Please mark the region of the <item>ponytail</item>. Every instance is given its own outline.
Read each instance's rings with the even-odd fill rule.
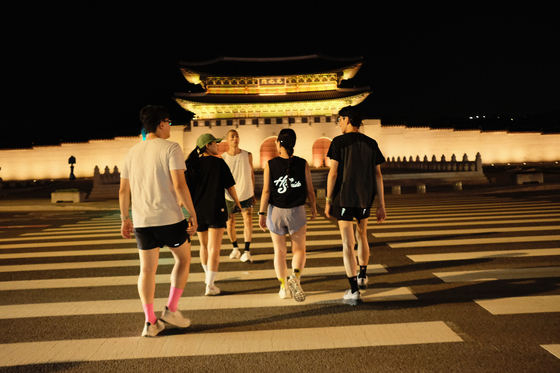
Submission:
[[[296,136],[295,132],[291,129],[287,128],[281,130],[278,136],[278,140],[283,148],[284,148],[289,156],[286,169],[286,174],[288,179],[287,184],[288,189],[292,188],[291,187],[290,174],[290,169],[292,157],[294,152],[294,148],[296,141]]]
[[[189,155],[186,160],[185,164],[187,169],[186,171],[186,175],[189,176],[194,176],[194,165],[200,156],[204,151],[206,148],[205,146],[204,149],[200,149],[196,146],[191,153]]]

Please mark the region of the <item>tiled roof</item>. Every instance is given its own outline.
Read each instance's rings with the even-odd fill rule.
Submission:
[[[361,87],[363,88],[342,89],[326,91],[291,93],[280,95],[269,95],[247,94],[219,94],[197,93],[176,93],[175,97],[193,102],[208,103],[274,103],[287,102],[308,101],[327,100],[344,98],[364,93],[369,93],[369,87]]]
[[[205,76],[232,77],[284,76],[289,75],[302,75],[323,73],[341,71],[355,66],[364,62],[363,57],[343,58],[337,58],[325,56],[319,54],[317,55],[277,58],[250,58],[220,57],[213,60],[201,62],[179,62],[179,68]]]

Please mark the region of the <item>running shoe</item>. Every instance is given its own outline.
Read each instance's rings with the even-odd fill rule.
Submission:
[[[301,287],[299,279],[294,275],[291,275],[288,281],[288,287],[296,301],[301,302],[305,300],[306,298],[305,294]]]
[[[351,289],[348,289],[343,296],[343,303],[345,304],[354,306],[362,303],[362,298],[361,294],[358,290],[354,293],[353,294]]]
[[[213,284],[211,285],[207,285],[205,295],[208,296],[212,296],[219,295],[221,292],[219,288]]]
[[[241,255],[241,254],[238,248],[234,248],[230,254],[229,257],[232,259],[239,259]]]
[[[359,289],[366,290],[368,286],[368,277],[367,276],[364,278],[360,278],[359,276],[357,280]]]
[[[251,255],[249,251],[244,251],[244,252],[240,258],[242,262],[245,262],[250,261],[252,264],[252,260]]]
[[[191,325],[191,321],[183,316],[180,310],[178,309],[174,312],[170,311],[167,305],[161,315],[161,320],[168,324],[172,325],[179,328],[186,328]]]
[[[162,321],[158,319],[155,324],[151,324],[150,322],[146,322],[142,333],[142,337],[153,337],[157,336],[157,334],[165,329],[165,325]]]
[[[288,289],[281,288],[279,292],[279,297],[282,299],[288,299],[292,298],[292,294],[290,290]]]

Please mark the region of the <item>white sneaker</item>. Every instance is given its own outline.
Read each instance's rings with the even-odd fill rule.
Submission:
[[[292,294],[290,290],[288,289],[281,288],[279,292],[279,297],[282,299],[288,299],[292,298]]]
[[[165,329],[165,325],[162,321],[158,319],[154,325],[150,324],[152,323],[146,322],[142,333],[142,337],[153,337],[157,336],[158,333]]]
[[[288,281],[288,287],[296,301],[301,302],[305,300],[306,298],[305,294],[302,289],[300,283],[299,279],[294,275],[291,275]]]
[[[351,289],[348,289],[343,296],[343,303],[346,304],[354,306],[362,303],[362,298],[361,294],[358,290],[354,293],[353,294]]]
[[[251,255],[249,251],[244,251],[244,252],[240,258],[242,262],[245,262],[250,261],[252,264],[252,260]]]
[[[170,311],[167,305],[162,313],[161,319],[166,323],[174,326],[180,328],[186,328],[191,325],[191,321],[183,316],[180,310],[178,309],[174,312]]]
[[[368,286],[368,277],[366,276],[367,277],[363,278],[358,277],[357,280],[359,289],[366,290]]]
[[[205,295],[208,296],[212,296],[219,295],[221,291],[220,290],[218,287],[213,284],[211,285],[207,285]]]
[[[239,259],[241,255],[241,254],[238,248],[234,248],[230,254],[229,257],[232,259]]]

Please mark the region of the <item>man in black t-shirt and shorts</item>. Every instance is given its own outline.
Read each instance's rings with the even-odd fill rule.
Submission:
[[[368,280],[366,273],[369,260],[369,246],[367,236],[367,225],[370,212],[376,193],[378,197],[378,206],[376,214],[377,222],[381,223],[386,217],[382,176],[380,166],[385,160],[375,140],[359,132],[363,117],[357,108],[349,106],[339,110],[338,122],[343,134],[333,139],[327,154],[331,161],[327,182],[325,214],[329,217],[335,217],[338,221],[343,243],[343,256],[346,272],[351,288],[344,293],[343,302],[354,306],[362,302],[359,290],[367,288]],[[357,264],[354,248],[356,240],[358,245],[358,254],[360,270],[357,276]],[[356,231],[354,239],[353,224],[354,217],[357,221]]]

